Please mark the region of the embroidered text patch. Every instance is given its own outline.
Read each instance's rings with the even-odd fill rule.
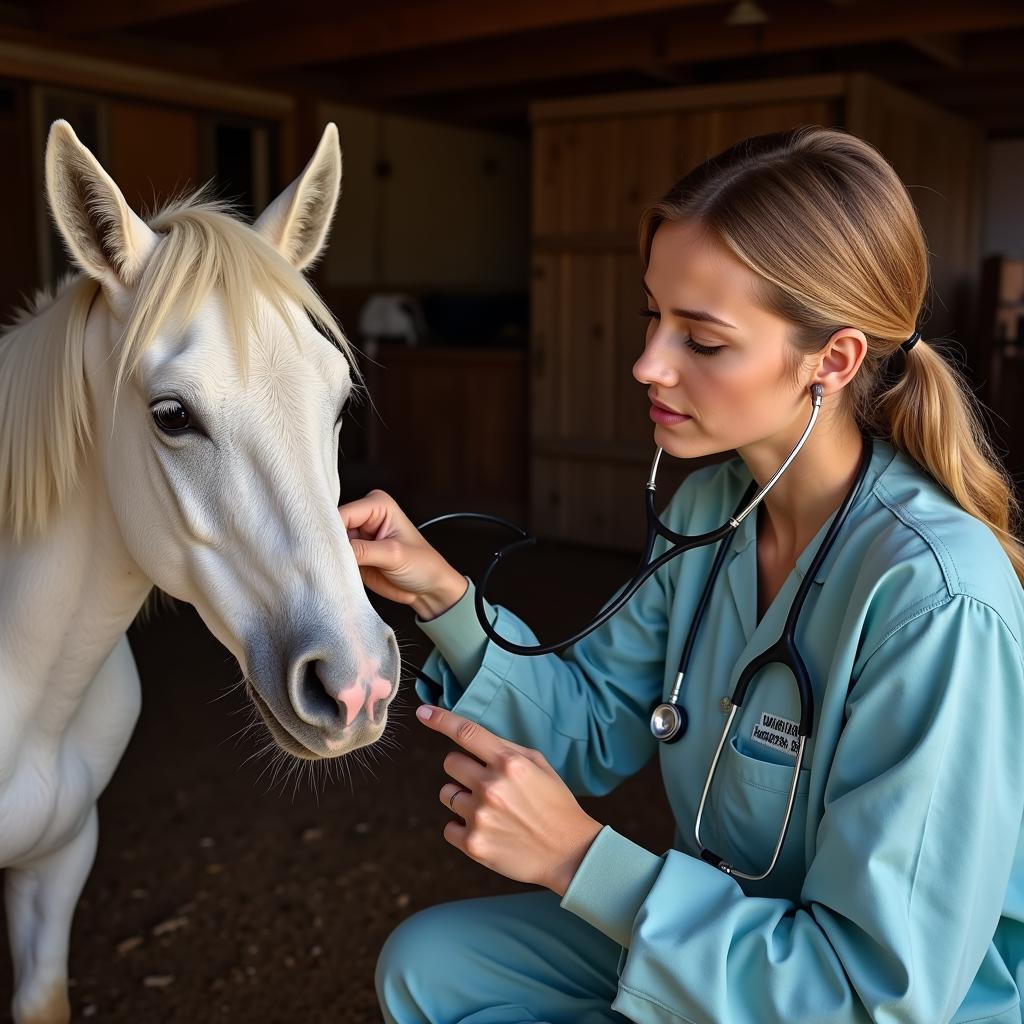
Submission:
[[[764,711],[753,727],[751,739],[759,743],[795,758],[799,744],[799,724]]]

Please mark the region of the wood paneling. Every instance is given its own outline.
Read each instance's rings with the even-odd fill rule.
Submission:
[[[378,346],[366,370],[367,388],[376,408],[368,413],[372,462],[397,474],[389,485],[402,505],[418,518],[459,508],[504,514],[519,522],[523,513],[525,458],[525,363],[523,351],[456,348],[412,348],[389,344]]]
[[[924,333],[926,338],[954,333],[960,338],[969,339],[974,325],[973,299],[980,262],[981,215],[978,202],[983,194],[983,133],[979,127],[867,75],[852,75],[846,121],[849,129],[881,150],[909,188],[921,220],[932,259],[933,297]]]

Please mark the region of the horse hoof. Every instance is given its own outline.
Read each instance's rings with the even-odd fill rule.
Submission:
[[[16,997],[13,1016],[15,1024],[69,1024],[71,1016],[66,984],[62,982],[54,982],[36,999],[22,1001]]]

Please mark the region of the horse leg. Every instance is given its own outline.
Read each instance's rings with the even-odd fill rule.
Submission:
[[[13,1012],[15,1024],[66,1024],[71,1019],[67,987],[69,940],[73,913],[96,852],[98,830],[96,808],[93,804],[81,830],[63,846],[29,863],[6,869],[5,896],[11,947],[14,963],[15,989]]]

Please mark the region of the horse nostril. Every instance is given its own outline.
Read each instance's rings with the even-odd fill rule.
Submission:
[[[293,711],[302,722],[333,735],[356,726],[358,720],[365,718],[368,725],[380,725],[395,688],[397,680],[388,679],[378,673],[375,664],[367,661],[350,664],[333,662],[313,650],[294,659],[288,675],[288,694]]]
[[[301,717],[311,722],[319,722],[344,727],[346,723],[346,704],[338,702],[328,689],[321,675],[322,671],[326,672],[326,665],[320,658],[306,662],[303,668],[297,695],[300,706],[295,709]]]

